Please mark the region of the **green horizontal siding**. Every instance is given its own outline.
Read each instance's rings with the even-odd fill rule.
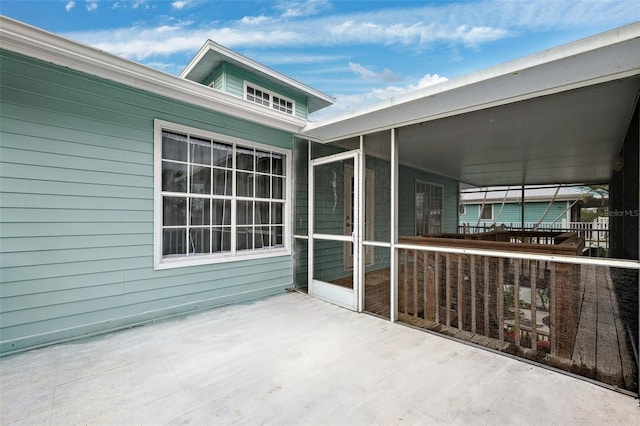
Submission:
[[[214,72],[213,79],[214,83],[214,87],[216,90],[223,91],[224,89],[224,68],[223,66],[219,66]]]
[[[398,216],[399,226],[399,235],[415,235],[415,184],[417,180],[429,183],[443,186],[443,232],[448,233],[456,233],[458,224],[458,182],[454,180],[436,175],[409,167],[401,166],[399,169],[399,212]]]
[[[153,139],[154,118],[291,150],[292,138],[290,134],[182,102],[176,101],[2,50],[0,54],[0,326],[0,352],[10,352],[51,342],[114,329],[175,314],[258,298],[281,292],[293,284],[292,255],[155,271],[153,267]]]
[[[71,236],[41,237],[31,237],[9,238],[4,239],[0,252],[12,253],[57,250],[82,249],[108,247],[117,247],[143,245],[148,243],[148,235],[144,234],[135,234],[125,235],[121,234],[119,235],[93,235]]]
[[[133,187],[125,185],[108,185],[96,183],[48,181],[44,176],[38,179],[26,177],[14,178],[0,177],[0,191],[7,193],[25,194],[26,193],[44,195],[83,197],[104,199],[115,198],[127,198],[143,200],[146,199],[153,199],[153,192],[150,188],[138,187]],[[123,187],[127,188],[126,192],[122,191]],[[95,191],[99,188],[99,194]]]
[[[78,223],[68,222],[53,222],[49,220],[41,222],[24,222],[0,223],[1,227],[0,230],[3,239],[8,238],[42,237],[96,235],[120,235],[145,233],[149,235],[153,233],[153,222],[131,222],[126,221],[112,222],[98,222],[100,221],[86,222],[78,221]],[[38,207],[45,212],[47,211],[46,207]],[[150,214],[150,220],[152,221],[152,215]],[[33,209],[27,207],[28,211]]]
[[[566,217],[566,210],[568,206],[566,201],[554,201],[545,216],[545,212],[549,206],[549,202],[525,202],[525,223],[536,223],[542,219],[542,223],[551,223],[556,220],[561,214],[563,216],[557,222],[561,222],[562,218]],[[495,221],[497,225],[504,224],[520,224],[521,220],[521,203],[506,203],[502,207],[502,203],[493,203],[493,212],[494,218],[491,220],[481,220],[480,223],[492,223]],[[480,209],[480,204],[467,204],[465,214],[459,217],[460,223],[475,223],[478,219],[478,213]]]
[[[210,291],[184,295],[179,297],[151,299],[146,295],[137,301],[133,297],[125,299],[119,297],[117,307],[107,310],[99,310],[102,306],[101,300],[80,302],[83,308],[89,312],[77,311],[74,303],[55,306],[47,316],[48,320],[22,323],[18,328],[7,326],[3,329],[3,351],[8,352],[20,349],[19,344],[23,335],[29,335],[31,346],[47,344],[52,341],[60,341],[82,335],[88,335],[121,328],[178,314],[261,298],[279,293],[291,278],[270,282],[273,287],[256,287],[253,281],[248,284],[235,283],[232,292],[227,288],[214,289]],[[39,333],[45,328],[53,329],[45,335]],[[168,299],[173,303],[169,306],[165,306]],[[55,314],[53,319],[49,319],[51,313]]]
[[[305,289],[308,287],[308,241],[304,239],[296,239],[294,241],[295,282],[296,288]]]
[[[338,241],[317,240],[314,240],[313,275],[313,279],[329,282],[352,275],[352,270],[345,270],[344,259],[344,255],[345,243]]]
[[[136,283],[121,283],[69,290],[38,293],[38,297],[28,295],[2,299],[0,319],[4,327],[8,327],[50,320],[51,312],[57,310],[59,318],[61,313],[67,316],[103,311],[104,319],[110,319],[110,314],[105,311],[131,305],[157,302],[167,298],[187,297],[201,293],[218,293],[223,290],[233,294],[237,286],[255,286],[255,275],[247,271],[227,278],[215,287],[211,285],[211,274],[190,275],[183,277],[175,277],[169,281],[165,279],[165,283],[152,281]],[[276,267],[262,273],[265,282],[287,280],[291,274],[289,262],[283,262],[280,270]],[[24,317],[23,312],[28,308],[30,313],[28,318]],[[205,299],[209,296],[197,297],[190,297],[194,300]],[[176,296],[176,289],[180,289],[180,295]],[[3,337],[7,337],[3,329]],[[91,290],[97,290],[95,295]]]
[[[478,220],[479,210],[480,205],[476,204],[465,204],[465,210],[464,214],[459,214],[459,223],[474,223]]]
[[[235,73],[230,73],[227,71],[225,75],[224,82],[224,87],[223,91],[239,98],[244,98],[244,79]],[[224,67],[227,69],[229,67]]]
[[[391,165],[389,161],[384,160],[371,156],[367,156],[365,160],[366,169],[374,172],[373,192],[365,187],[365,207],[370,204],[366,201],[366,197],[371,193],[373,194],[374,214],[372,215],[373,223],[373,236],[366,239],[381,242],[390,242],[391,234],[390,230],[391,198]]]

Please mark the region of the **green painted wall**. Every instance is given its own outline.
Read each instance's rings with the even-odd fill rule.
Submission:
[[[224,86],[225,88],[224,82],[225,74],[224,72],[225,66],[224,62],[222,65],[218,67],[214,70],[209,78],[202,83],[209,86],[213,81],[213,86],[216,90],[220,91],[224,91]]]
[[[384,160],[371,156],[366,156],[365,161],[366,169],[374,171],[374,183],[373,191],[365,189],[365,197],[372,193],[374,198],[373,201],[375,212],[373,216],[374,223],[373,236],[370,240],[381,242],[391,242],[390,224],[391,202],[391,195],[390,191],[391,185],[391,166],[389,161]],[[365,209],[367,204],[365,199]]]
[[[155,118],[284,148],[292,149],[290,134],[175,101],[8,52],[0,51],[0,297],[0,351],[6,353],[47,343],[117,328],[170,315],[278,294],[292,285],[292,256],[154,271],[153,265],[153,122]]]
[[[521,203],[505,203],[501,213],[500,211],[502,203],[494,203],[493,208],[494,220],[481,220],[480,224],[486,223],[493,224],[495,220],[497,225],[503,224],[510,225],[510,224],[519,225],[521,220]],[[525,223],[537,223],[543,216],[549,204],[548,202],[527,202],[525,205]],[[566,210],[568,206],[567,201],[555,201],[547,213],[542,223],[551,223],[560,215],[564,216],[556,222],[560,226],[567,214]],[[467,204],[465,207],[465,214],[459,216],[459,223],[469,223],[476,224],[480,208],[480,204]]]

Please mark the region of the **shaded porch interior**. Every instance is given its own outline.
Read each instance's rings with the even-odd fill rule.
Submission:
[[[328,194],[340,211],[348,183],[341,168],[333,168],[308,189],[306,160],[360,148],[365,170],[372,172],[363,185],[363,209],[375,209],[371,219],[363,218],[363,265],[361,273],[365,311],[574,373],[635,394],[638,390],[638,302],[639,118],[638,99],[640,80],[637,70],[623,76],[597,68],[598,53],[535,66],[523,72],[509,73],[468,85],[433,91],[432,96],[416,96],[379,109],[374,108],[336,122],[320,123],[309,130],[309,135],[324,139],[322,144],[301,140],[295,142],[296,171],[295,232],[296,282],[304,289],[311,276],[352,289],[354,272],[341,259],[354,248],[350,243],[337,243],[307,254],[307,192]],[[585,244],[580,235],[519,230],[459,235],[457,223],[460,184],[475,186],[557,184],[603,184],[610,184],[610,209],[620,214],[610,217],[609,258],[633,261],[616,268],[613,263],[561,262],[562,256],[580,258]],[[575,85],[557,82],[559,72],[572,81],[580,74],[585,78]],[[523,80],[542,87],[523,94]],[[314,257],[314,271],[307,271],[306,255]],[[483,250],[483,255],[464,255],[460,250]],[[392,258],[398,257],[397,276],[392,276]],[[557,261],[537,259],[535,255],[559,256]],[[633,46],[629,43],[618,47],[629,55]],[[545,77],[534,83],[537,68]],[[394,278],[397,283],[396,297],[391,296]],[[340,223],[334,232],[343,233]],[[494,257],[490,250],[503,252]]]
[[[531,231],[495,231],[472,234],[441,233],[430,235],[400,235],[397,243],[425,247],[421,249],[398,249],[398,288],[396,299],[398,321],[595,380],[612,387],[635,394],[638,388],[637,354],[634,347],[637,331],[637,305],[638,279],[637,270],[597,265],[575,264],[503,257],[461,255],[445,251],[449,249],[497,250],[522,254],[580,257],[583,253],[585,239],[576,233],[558,232],[549,230]],[[364,244],[364,311],[391,319],[391,276],[390,261],[395,252],[389,248],[370,245]],[[353,244],[337,242],[315,247],[314,256],[323,269],[317,269],[313,272],[328,282],[352,289],[354,273],[343,261],[344,254],[353,251]],[[297,269],[299,282],[306,283],[305,240],[296,240]],[[437,219],[426,214],[427,220],[437,224],[436,229],[452,229],[445,224],[440,210],[436,215]],[[418,213],[415,217],[409,217],[410,225],[399,224],[400,230],[413,230]],[[375,224],[372,235],[390,231],[382,225]],[[376,191],[368,191],[386,202],[390,200]],[[384,170],[375,168],[376,175],[384,175]],[[379,159],[372,159],[369,164],[380,164]],[[376,221],[385,216],[376,211]]]

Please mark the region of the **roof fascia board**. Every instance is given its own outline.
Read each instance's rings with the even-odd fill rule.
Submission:
[[[210,40],[207,41],[199,50],[179,75],[179,78],[186,79],[187,76],[193,69],[203,58],[210,49]]]
[[[76,42],[0,15],[0,48],[89,74],[142,90],[267,126],[294,133],[299,133],[306,123],[305,119],[285,115],[248,102],[197,83],[180,78]]]
[[[635,23],[620,28],[479,71],[405,94],[343,114],[307,124],[302,132],[322,139],[326,143],[346,138],[364,135],[461,114],[570,90],[640,74],[640,58],[632,54],[625,57],[627,64],[600,64],[608,68],[605,74],[599,69],[591,75],[584,75],[571,81],[562,80],[546,82],[539,78],[536,85],[521,85],[513,84],[511,92],[502,94],[488,93],[483,96],[474,96],[473,91],[498,79],[505,79],[546,67],[552,66],[560,61],[596,53],[605,48],[632,43],[632,49],[640,45],[640,23]],[[448,107],[440,110],[434,110],[426,115],[418,113],[419,108],[412,107],[428,100],[444,97],[455,98]],[[394,116],[393,110],[400,110],[404,113]],[[455,102],[456,94],[462,94],[459,101]]]

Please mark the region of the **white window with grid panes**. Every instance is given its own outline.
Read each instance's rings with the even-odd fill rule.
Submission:
[[[245,96],[246,100],[250,101],[287,114],[289,115],[293,115],[295,110],[295,102],[280,95],[269,91],[245,81]]]
[[[155,192],[156,196],[155,227],[155,264],[157,268],[210,263],[227,260],[288,254],[287,205],[287,176],[289,156],[288,151],[156,120],[155,137]]]
[[[493,204],[488,204],[484,205],[480,205],[480,219],[483,220],[493,220]]]
[[[443,186],[417,180],[415,186],[415,223],[416,235],[430,235],[442,233],[443,207]]]

